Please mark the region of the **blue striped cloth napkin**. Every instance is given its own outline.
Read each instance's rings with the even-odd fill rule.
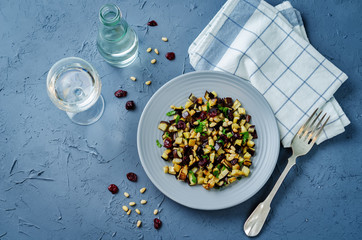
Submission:
[[[333,96],[335,92],[348,77],[324,57],[309,43],[300,14],[288,1],[274,7],[261,0],[228,0],[211,21],[189,47],[190,64],[197,70],[212,70],[228,72],[250,81],[253,86],[266,98],[274,112],[280,132],[281,141],[284,147],[289,147],[293,137],[301,126],[317,107],[324,109],[331,117],[317,143],[318,143],[344,132],[345,128],[350,122],[340,106]]]

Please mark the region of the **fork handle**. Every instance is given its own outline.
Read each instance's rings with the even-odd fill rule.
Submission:
[[[289,158],[288,157],[288,162],[285,168],[276,183],[271,191],[264,201],[259,204],[251,214],[244,224],[244,231],[247,236],[252,237],[257,236],[260,232],[263,226],[271,208],[270,207],[271,202],[286,176],[292,167],[295,165],[296,161],[296,157],[297,156],[293,155]]]

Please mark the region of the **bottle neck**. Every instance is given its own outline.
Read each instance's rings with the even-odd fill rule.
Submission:
[[[106,26],[114,26],[120,23],[121,19],[121,14],[120,10],[116,5],[112,4],[107,4],[103,6],[102,6],[101,10],[100,8],[99,16],[101,23]]]

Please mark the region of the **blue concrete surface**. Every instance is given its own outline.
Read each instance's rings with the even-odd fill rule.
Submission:
[[[188,62],[187,53],[188,46],[221,7],[224,1],[168,0],[153,1],[141,0],[116,1],[130,25],[136,30],[140,40],[140,56],[136,63],[125,69],[116,69],[105,63],[96,51],[97,18],[98,10],[104,1],[4,1],[0,2],[0,206],[0,239],[247,239],[242,229],[245,220],[257,204],[265,198],[286,164],[286,159],[291,153],[289,149],[281,149],[277,167],[267,184],[250,200],[232,208],[219,211],[200,211],[186,208],[165,197],[154,187],[145,174],[138,157],[136,145],[137,124],[143,108],[154,92],[168,80],[192,69]],[[290,172],[272,204],[272,211],[262,232],[256,239],[359,239],[362,232],[362,160],[362,136],[361,132],[362,106],[361,83],[362,71],[362,1],[296,0],[291,2],[302,14],[311,43],[350,77],[334,95],[352,121],[346,132],[316,147],[306,156],[299,159],[297,166]],[[83,127],[73,124],[66,115],[52,104],[46,93],[46,77],[48,69],[58,60],[69,56],[77,56],[89,61],[98,71],[102,78],[103,86],[102,92],[106,102],[105,115],[94,125]],[[148,203],[139,207],[143,215],[126,216],[121,207],[132,199],[137,202],[144,197]],[[159,208],[163,226],[158,231],[153,228],[154,208]],[[148,47],[159,48],[158,64],[152,65],[148,62],[156,55],[145,52]],[[112,94],[119,88],[128,90],[128,99],[117,99]],[[120,186],[120,193],[112,196],[106,188],[111,182]],[[126,100],[134,100],[137,106],[135,111],[128,113],[124,107]],[[130,171],[137,173],[140,180],[136,183],[129,182],[124,175]],[[163,57],[166,51],[175,51],[176,58],[172,63]],[[159,27],[149,28],[144,23],[153,18],[159,23]],[[135,228],[136,219],[140,219],[144,222],[142,228]],[[142,197],[138,190],[142,187],[147,187],[146,193]],[[122,194],[125,190],[131,194],[131,199],[126,199]],[[167,36],[170,42],[165,43],[160,40],[162,36]],[[137,76],[137,82],[130,81],[129,76]],[[148,80],[153,81],[149,87],[143,83]],[[274,5],[282,1],[269,0]]]

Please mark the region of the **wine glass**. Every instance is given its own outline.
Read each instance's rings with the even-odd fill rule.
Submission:
[[[69,118],[75,123],[82,125],[89,125],[96,122],[102,115],[104,110],[104,100],[101,94],[101,83],[99,75],[93,67],[86,61],[80,58],[74,57],[70,57],[59,60],[52,66],[47,76],[47,92],[52,102],[60,109],[66,112]]]

